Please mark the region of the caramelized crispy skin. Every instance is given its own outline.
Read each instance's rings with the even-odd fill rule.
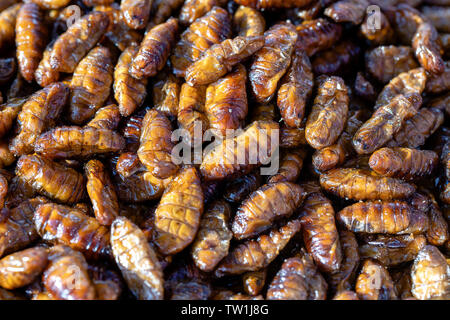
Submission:
[[[35,247],[14,253],[5,257],[0,260],[0,287],[11,290],[25,286],[33,282],[43,271],[47,264],[47,250],[42,247]]]
[[[340,39],[342,32],[342,26],[321,18],[313,20],[304,22],[296,27],[296,29],[298,36],[296,44],[296,48],[305,51],[309,57],[320,51],[330,48],[336,42]]]
[[[241,127],[247,114],[248,110],[246,87],[247,76],[245,67],[239,63],[230,74],[229,73],[224,77],[212,83],[207,87],[205,101],[205,113],[209,122],[209,128],[217,135],[225,137],[227,134],[227,130],[233,130]]]
[[[30,82],[34,79],[34,73],[42,57],[47,41],[47,29],[44,22],[44,13],[40,10],[39,6],[33,3],[25,3],[20,9],[17,16],[16,29],[16,53],[20,72],[24,79]]]
[[[425,213],[419,211],[412,207],[404,201],[394,200],[396,201],[377,201],[359,202],[344,208],[337,215],[337,220],[348,229],[354,232],[377,233],[399,234],[416,233],[421,233],[427,230],[429,224],[429,220]]]
[[[220,43],[212,46],[196,61],[187,68],[185,77],[188,84],[192,86],[203,85],[209,84],[221,78],[231,71],[235,65],[252,55],[264,46],[264,36],[243,37],[239,36],[233,39],[228,39]]]
[[[94,11],[77,20],[74,24],[69,27],[66,32],[59,36],[52,48],[49,59],[51,68],[57,71],[69,73],[74,72],[75,68],[80,61],[99,40],[101,36],[105,33],[109,23],[108,17],[105,13]]]
[[[120,200],[127,202],[142,202],[152,200],[159,199],[163,193],[169,179],[163,180],[157,178],[150,173],[151,172],[143,171],[134,174],[126,178],[123,178],[117,175],[114,180],[115,186],[116,184],[117,194]]]
[[[215,6],[212,10],[202,17],[199,18],[195,21],[182,33],[181,38],[175,47],[174,52],[170,59],[173,66],[173,71],[176,76],[183,77],[185,76],[186,69],[194,62],[199,59],[204,52],[206,50],[214,44],[218,44],[228,38],[231,32],[231,22],[227,11],[219,7]]]
[[[84,257],[81,253],[63,245],[58,245],[49,249],[49,253],[48,257],[49,263],[42,277],[42,282],[46,290],[57,300],[94,300],[96,297],[95,287],[88,273],[88,265]]]
[[[360,25],[363,20],[366,12],[366,10],[369,5],[369,1],[365,0],[342,0],[334,3],[324,10],[324,14],[332,19],[336,22],[340,23],[345,22],[350,22],[356,25]]]
[[[412,42],[412,46],[415,51],[416,57],[424,69],[432,73],[440,74],[440,73],[444,72],[445,66],[444,62],[441,56],[443,53],[442,43],[436,30],[430,23],[422,23],[418,28],[416,33],[413,38]]]
[[[66,103],[69,93],[69,89],[65,84],[58,82],[50,85],[38,91],[31,96],[23,106],[18,116],[17,121],[19,125],[18,134],[12,140],[10,144],[10,150],[16,155],[22,155],[33,151],[35,142],[41,133],[54,125],[57,119]]]
[[[109,226],[119,214],[119,204],[117,194],[107,171],[102,163],[98,160],[91,160],[86,164],[85,169],[87,181],[86,189],[92,203],[94,213],[96,218],[100,223],[100,224]]]
[[[68,114],[69,120],[74,123],[79,125],[84,123],[92,117],[99,108],[103,106],[110,93],[111,85],[113,81],[113,74],[114,70],[112,52],[106,47],[98,46],[91,50],[86,57],[82,59],[75,69],[70,85],[71,90],[70,99],[70,106]]]
[[[233,26],[236,33],[240,36],[246,37],[259,36],[263,35],[265,28],[266,23],[264,18],[259,11],[249,7],[241,5],[235,12],[233,18]]]
[[[163,273],[155,252],[149,244],[143,232],[134,224],[125,217],[119,217],[113,223],[111,227],[111,245],[113,254],[117,264],[121,271],[124,278],[133,294],[140,300],[162,300],[164,291],[163,282]]]
[[[230,242],[233,235],[228,227],[228,223],[232,210],[229,204],[222,200],[215,200],[208,207],[202,217],[197,235],[192,245],[191,253],[194,263],[200,270],[208,272],[212,271],[216,266],[228,253]]]
[[[125,148],[125,140],[117,132],[107,129],[101,129],[92,127],[64,126],[62,127],[57,127],[46,132],[39,136],[35,143],[35,152],[41,154],[46,157],[52,159],[77,158],[86,158],[97,154],[101,154],[117,152]]]
[[[325,272],[330,273],[338,271],[341,267],[342,255],[338,231],[336,227],[334,210],[331,203],[326,197],[319,193],[313,193],[307,197],[302,207],[301,216],[303,235],[306,248],[316,263],[319,269]]]
[[[180,171],[171,182],[165,191],[159,203],[155,213],[155,230],[157,234],[155,241],[158,247],[163,254],[173,254],[182,250],[192,242],[198,230],[201,216],[203,212],[203,191],[201,185],[199,175],[194,167],[188,167]]]
[[[279,81],[288,68],[291,62],[291,57],[297,37],[297,33],[294,26],[289,23],[280,23],[273,26],[264,33],[265,43],[261,49],[255,53],[249,72],[249,78],[253,94],[258,102],[262,103],[266,103],[270,101],[275,93]]]
[[[153,83],[153,100],[154,108],[162,113],[171,119],[177,117],[181,87],[181,83],[180,79],[175,76],[168,70],[160,71],[156,77],[156,82]]]
[[[203,16],[209,12],[214,6],[222,6],[226,4],[226,0],[186,0],[181,8],[180,13],[180,22],[184,25],[189,25],[193,23],[197,19]]]
[[[110,239],[109,230],[103,226],[94,218],[90,217],[81,211],[77,209],[63,205],[52,203],[47,203],[37,207],[33,218],[36,229],[43,240],[52,243],[64,244],[83,253],[88,257],[95,258],[103,258],[107,257],[111,254],[110,249]]]
[[[18,159],[16,170],[16,174],[35,190],[40,193],[48,197],[64,203],[75,203],[84,197],[84,187],[85,185],[83,176],[79,173],[72,169],[38,155],[23,155]]]
[[[13,98],[8,100],[8,102],[1,105],[0,107],[1,111],[0,112],[0,137],[5,136],[9,132],[13,125],[14,121],[18,115],[21,111],[23,106],[26,102],[28,98]]]
[[[125,21],[130,28],[135,29],[144,29],[149,21],[150,12],[153,0],[121,0],[120,7]]]
[[[382,106],[373,113],[372,117],[361,126],[355,134],[352,142],[354,147],[358,154],[369,154],[386,144],[400,129],[405,120],[415,115],[421,104],[421,97],[416,92],[405,96],[401,94],[396,96],[390,103]]]
[[[114,74],[114,81],[113,86],[114,92],[114,96],[118,103],[120,112],[122,116],[130,116],[137,108],[141,106],[144,101],[147,94],[146,88],[147,82],[146,78],[139,80],[133,77],[130,71],[130,66],[131,66],[133,57],[138,53],[138,47],[131,46],[126,48],[119,58],[118,62],[115,67]]]
[[[297,50],[294,55],[291,65],[286,74],[281,81],[281,84],[277,94],[277,105],[280,111],[282,117],[287,126],[294,127],[301,127],[307,102],[312,92],[314,74],[313,76],[312,67],[308,57],[304,51]]]
[[[396,299],[396,294],[394,284],[387,269],[374,260],[368,259],[364,261],[361,271],[356,282],[355,290],[361,300],[385,300]]]
[[[295,182],[298,178],[303,167],[303,162],[307,155],[306,151],[302,149],[294,149],[292,150],[286,150],[283,155],[280,161],[280,166],[277,174],[273,175],[268,179],[268,183],[273,183],[285,181],[291,182]]]
[[[150,77],[154,76],[163,68],[166,63],[172,48],[175,43],[178,30],[178,19],[171,18],[167,22],[157,25],[147,32],[142,42],[136,55],[133,57],[129,72],[134,78],[139,79],[146,77]]]
[[[262,179],[260,174],[258,170],[255,171],[248,174],[233,180],[229,181],[224,189],[224,193],[223,198],[229,202],[237,204],[242,202],[247,196],[255,191],[260,187],[262,183]]]
[[[336,77],[321,77],[317,95],[314,101],[314,104],[307,120],[305,134],[306,139],[310,145],[316,149],[320,149],[329,146],[335,142],[343,130],[347,120],[349,98],[348,95],[348,90],[342,78]]]
[[[301,224],[299,220],[292,220],[285,225],[278,229],[274,229],[268,234],[262,235],[255,239],[244,242],[233,249],[221,262],[215,272],[216,276],[221,277],[226,275],[241,274],[247,271],[255,271],[267,266],[277,257],[279,253],[287,244],[291,238],[301,229]]]
[[[277,182],[279,183],[268,184],[263,186],[251,194],[238,208],[232,224],[232,230],[235,238],[239,240],[252,237],[272,227],[273,222],[281,218],[291,216],[296,209],[300,206],[303,200],[303,189],[299,186],[290,182]]]
[[[423,177],[431,174],[438,163],[438,155],[433,151],[411,149],[409,148],[381,148],[374,152],[369,159],[369,164],[372,170],[381,175],[391,177],[402,178],[408,180]]]
[[[60,73],[52,68],[50,64],[50,56],[54,43],[55,42],[51,42],[46,48],[43,53],[42,58],[39,63],[34,74],[34,77],[36,81],[41,87],[45,87],[59,80]]]
[[[318,271],[310,255],[303,251],[299,255],[285,260],[283,264],[273,280],[270,284],[267,293],[267,300],[325,300],[326,297],[327,285],[326,281]]]
[[[118,106],[116,104],[112,104],[101,108],[95,113],[94,118],[85,126],[100,129],[114,130],[118,127],[121,117]]]
[[[259,166],[266,157],[270,158],[272,154],[278,146],[278,124],[271,121],[255,121],[242,132],[235,137],[224,140],[218,145],[203,157],[203,161],[200,168],[203,177],[207,180],[218,180],[226,178],[230,178],[246,174],[250,172],[255,168]],[[253,158],[251,163],[249,158]],[[257,145],[257,150],[254,149]]]
[[[144,117],[140,140],[140,146],[137,153],[142,164],[144,164],[150,173],[152,173],[156,178],[164,179],[169,177],[176,173],[179,167],[172,162],[172,149],[174,145],[171,140],[172,131],[170,121],[161,112],[154,110],[149,110]]]

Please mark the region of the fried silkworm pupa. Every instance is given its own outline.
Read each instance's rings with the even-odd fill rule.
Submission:
[[[43,240],[52,243],[64,244],[74,249],[82,252],[88,257],[97,258],[104,258],[110,256],[110,237],[109,230],[103,226],[94,218],[87,215],[78,209],[53,203],[46,203],[38,206],[34,214],[34,222],[36,229]]]
[[[27,98],[13,98],[8,100],[8,102],[1,105],[0,108],[1,109],[0,114],[0,137],[4,136],[9,132],[13,125],[14,121],[22,109],[23,105],[27,102]]]
[[[388,46],[379,46],[367,52],[365,56],[365,66],[370,75],[382,83],[387,83],[397,76],[412,69],[416,68],[419,66],[415,59],[413,49],[408,46],[397,46],[392,45]]]
[[[15,157],[9,149],[9,147],[7,143],[2,141],[0,141],[0,168],[7,167],[9,166],[15,162]]]
[[[446,61],[445,63],[445,67],[444,72],[438,75],[434,74],[428,74],[428,77],[425,90],[426,92],[435,94],[448,92],[450,89],[450,61]]]
[[[207,180],[220,180],[226,178],[230,179],[242,175],[249,173],[254,169],[261,165],[265,160],[269,159],[275,151],[278,145],[278,132],[279,128],[278,123],[271,121],[255,121],[236,136],[224,140],[204,156],[200,169],[203,178]],[[249,154],[255,151],[250,149],[258,145],[258,151],[256,155],[252,154],[252,157]],[[238,153],[240,161],[236,161]],[[253,158],[251,162],[249,158]]]
[[[300,254],[284,261],[280,269],[270,284],[267,293],[267,300],[325,300],[328,286],[325,280],[318,271],[310,255],[303,250],[302,250]]]
[[[59,80],[60,73],[52,68],[50,64],[50,54],[54,44],[52,41],[46,48],[43,53],[43,56],[34,74],[34,77],[36,81],[41,87],[45,87]]]
[[[184,0],[154,0],[151,12],[152,12],[150,19],[151,19],[147,27],[147,28],[152,27],[161,23],[167,20],[177,9],[183,5]]]
[[[88,273],[88,265],[83,255],[79,252],[74,250],[69,247],[61,245],[56,245],[48,250],[48,257],[49,263],[42,277],[42,281],[46,290],[53,296],[59,300],[94,300],[96,297],[95,287]]]
[[[34,79],[34,74],[41,60],[46,45],[47,37],[47,29],[44,22],[44,16],[39,6],[33,3],[25,3],[21,8],[17,16],[16,29],[16,53],[20,72],[24,79],[30,82]]]
[[[320,149],[329,146],[334,143],[342,132],[346,123],[347,119],[349,99],[348,94],[348,89],[342,78],[333,76],[329,77],[324,76],[319,78],[319,86],[313,107],[308,117],[305,130],[305,137],[308,143],[315,149]]]
[[[5,257],[0,260],[0,287],[11,290],[25,286],[33,282],[43,271],[47,264],[47,250],[42,247],[36,247],[17,252]]]
[[[265,19],[259,11],[252,8],[240,5],[234,14],[233,19],[233,23],[234,31],[240,36],[246,37],[259,36],[263,35],[265,30]]]
[[[11,5],[11,6],[0,12],[0,48],[3,49],[7,46],[13,44],[15,40],[15,32],[16,20],[18,13],[20,9],[23,4],[21,3]]]
[[[389,177],[402,178],[406,180],[411,180],[425,176],[430,175],[438,163],[438,155],[433,151],[412,149],[408,148],[381,148],[374,152],[369,159],[369,166],[378,174]]]
[[[18,115],[17,121],[19,125],[18,134],[14,137],[10,143],[10,149],[16,156],[32,152],[34,148],[34,144],[39,135],[48,128],[54,126],[55,123],[66,103],[69,93],[69,89],[65,84],[58,82],[50,85],[34,93],[26,102]]]
[[[422,146],[428,137],[432,135],[444,122],[444,115],[441,110],[434,108],[421,108],[415,116],[405,121],[401,128],[394,136],[392,140],[387,143],[387,146],[415,148]]]
[[[114,130],[118,127],[121,117],[118,106],[116,104],[112,104],[101,108],[95,113],[94,118],[85,126],[100,129]]]
[[[189,25],[193,23],[197,19],[203,16],[209,12],[214,6],[222,6],[226,4],[227,0],[186,0],[180,10],[180,18],[179,16],[180,22],[184,25]]]
[[[245,6],[251,7],[260,10],[258,9],[280,8],[288,8],[303,7],[311,3],[313,1],[309,0],[289,0],[285,1],[277,0],[237,0],[236,3]]]
[[[294,149],[290,150],[285,150],[280,161],[280,166],[278,172],[272,176],[268,179],[268,183],[273,183],[285,181],[290,182],[295,182],[298,178],[303,167],[303,162],[307,155],[307,151],[300,149]]]
[[[16,168],[16,175],[18,176],[39,193],[56,200],[66,203],[77,203],[84,195],[84,188],[85,184],[83,176],[79,173],[72,169],[38,155],[23,155],[18,160]]]
[[[68,117],[71,122],[79,125],[84,123],[92,117],[99,108],[103,106],[110,93],[111,85],[113,81],[113,74],[114,70],[112,52],[106,47],[98,46],[91,50],[86,57],[82,59],[75,69],[70,85],[71,90],[70,99],[70,105],[68,113]]]
[[[315,169],[322,172],[332,169],[345,162],[346,158],[351,154],[354,153],[352,145],[352,136],[347,133],[348,132],[343,132],[339,138],[336,143],[324,148],[315,151],[312,157],[312,163]]]
[[[230,242],[233,235],[228,227],[228,223],[232,210],[229,204],[223,200],[216,200],[209,205],[202,217],[196,237],[192,245],[191,253],[193,261],[198,268],[203,271],[208,272],[212,271],[216,266],[228,253]]]
[[[109,24],[107,29],[105,35],[119,50],[124,51],[127,47],[132,46],[137,46],[141,42],[142,36],[138,31],[130,28],[126,23],[121,10],[118,3],[112,3],[109,5],[100,5],[95,7],[94,10],[103,12],[107,14],[109,18]]]
[[[439,74],[443,72],[445,68],[445,64],[441,56],[443,53],[442,43],[436,30],[430,23],[422,23],[417,30],[412,41],[412,46],[415,52],[416,57],[419,62],[424,69],[431,73]]]
[[[154,176],[149,172],[145,171],[141,171],[143,172],[138,172],[126,178],[122,178],[118,176],[114,180],[117,190],[117,194],[120,200],[126,202],[141,202],[159,199],[163,193],[168,179],[164,180],[159,179]]]
[[[71,1],[72,0],[32,0],[30,1],[38,5],[40,8],[49,10],[54,9],[59,9],[67,6]],[[90,1],[88,0],[84,0],[84,2]]]
[[[83,16],[67,29],[67,31],[58,37],[50,53],[50,65],[52,69],[61,72],[72,73],[77,65],[81,60],[95,45],[104,34],[108,26],[109,22],[108,16],[105,13],[94,11]]]
[[[226,185],[223,196],[225,200],[232,203],[237,204],[242,202],[247,196],[255,191],[260,187],[262,183],[262,179],[260,174],[258,170],[256,170],[248,174],[229,181]]]
[[[177,116],[177,120],[180,127],[186,131],[187,137],[182,137],[192,146],[197,146],[202,144],[203,140],[203,136],[209,125],[207,117],[205,113],[206,86],[201,86],[193,87],[185,83],[181,87]]]
[[[433,195],[429,193],[430,203],[428,214],[430,222],[426,235],[428,243],[437,246],[442,246],[448,241],[449,237],[449,233],[447,220],[445,219],[441,210]]]
[[[2,209],[3,208],[5,204],[5,200],[7,196],[8,192],[8,181],[6,177],[4,175],[0,174],[0,209]]]
[[[218,44],[212,45],[198,60],[194,62],[187,68],[185,77],[188,84],[192,86],[203,85],[209,84],[219,79],[232,71],[233,67],[241,61],[247,58],[259,50],[264,44],[264,36],[243,37],[239,36],[233,39],[228,39]]]
[[[396,266],[402,263],[414,260],[419,251],[426,245],[427,241],[423,235],[405,235],[389,237],[382,235],[374,239],[370,239],[367,243],[360,245],[359,252],[361,259],[371,258],[376,260],[386,267],[391,267]]]
[[[175,47],[173,54],[170,59],[173,69],[174,74],[179,77],[184,77],[187,68],[194,62],[199,59],[202,54],[210,47],[214,44],[218,44],[227,39],[231,32],[231,22],[227,11],[219,7],[216,6],[204,16],[199,18],[195,21],[182,33],[181,38]]]
[[[10,81],[16,74],[16,63],[14,58],[7,58],[3,59],[0,59],[0,84],[3,85]]]
[[[329,273],[335,272],[339,270],[341,266],[342,256],[342,252],[340,244],[338,231],[336,227],[334,210],[331,203],[326,197],[319,193],[313,193],[306,198],[301,210],[301,217],[303,237],[305,244],[307,250],[314,260],[319,269],[324,272]]]
[[[308,143],[305,137],[305,129],[304,127],[300,128],[291,128],[283,124],[280,128],[280,135],[279,139],[280,147],[289,149],[290,148],[297,148],[303,145],[307,145]]]
[[[405,96],[401,94],[393,98],[391,102],[379,108],[373,113],[372,117],[361,126],[355,134],[352,141],[353,146],[358,154],[369,154],[386,144],[400,129],[405,120],[415,115],[422,102],[422,99],[420,95],[416,93],[412,93]]]
[[[34,226],[33,219],[33,215],[36,208],[39,205],[48,201],[42,197],[37,198],[29,199],[25,200],[10,210],[9,214],[5,221],[0,222],[0,257],[6,254],[12,253],[17,251],[30,245],[33,241],[37,240],[39,236]]]
[[[163,299],[164,290],[163,283],[163,273],[155,252],[149,244],[143,232],[134,224],[125,217],[119,217],[113,223],[111,227],[111,244],[114,257],[131,292],[140,300],[159,300]]]
[[[119,214],[119,205],[116,192],[107,171],[102,163],[98,160],[90,160],[85,167],[87,182],[86,188],[91,201],[96,219],[100,222],[100,224],[109,226]]]
[[[120,8],[122,12],[124,20],[129,27],[133,29],[144,29],[148,23],[149,19],[152,2],[152,0],[121,0]]]
[[[113,0],[82,0],[84,4],[85,5],[89,7],[97,6],[102,5],[109,5],[113,3],[115,1]]]
[[[336,294],[333,298],[333,300],[359,300],[358,296],[355,292],[350,290],[345,290],[347,291],[341,291],[336,293]]]
[[[114,92],[114,96],[118,103],[121,115],[126,117],[132,114],[137,108],[141,106],[144,101],[147,94],[146,88],[148,79],[144,78],[140,80],[134,78],[129,71],[133,57],[138,53],[138,47],[130,46],[122,53],[114,70],[114,81],[113,86]]]
[[[377,15],[378,20],[379,18],[380,28],[373,28],[372,24],[373,14],[366,16],[363,22],[360,27],[360,32],[369,44],[373,46],[377,45],[381,45],[393,42],[395,38],[395,34],[393,29],[390,24],[385,14],[381,10]]]
[[[420,95],[424,91],[427,80],[427,76],[423,68],[418,68],[416,69],[412,69],[406,72],[401,73],[390,81],[383,89],[380,93],[375,103],[374,109],[376,110],[382,106],[386,105],[392,101],[397,95],[401,94],[406,95],[412,93],[416,93]]]
[[[288,68],[291,62],[291,57],[297,37],[297,33],[294,26],[289,23],[280,23],[273,26],[264,33],[265,43],[263,47],[258,51],[254,55],[253,61],[250,67],[249,78],[253,94],[258,102],[262,103],[266,103],[270,101],[275,93],[277,88],[277,84]]]
[[[257,271],[248,272],[243,275],[242,280],[244,290],[248,295],[252,296],[256,296],[260,294],[264,287],[266,282],[267,274],[267,268],[264,268],[264,269]]]
[[[170,119],[176,118],[177,116],[181,86],[181,81],[168,70],[164,70],[161,72],[159,72],[153,85],[153,104],[155,109],[161,112]]]
[[[425,300],[448,299],[448,265],[445,258],[436,246],[426,245],[418,254],[411,269],[411,280],[412,284],[411,291],[414,297],[420,300]]]
[[[312,67],[308,57],[304,51],[296,50],[290,67],[284,77],[282,78],[280,87],[277,94],[277,105],[283,120],[287,126],[294,127],[301,127],[305,111],[306,104],[311,94],[314,83],[313,80],[314,76],[312,71]]]
[[[178,31],[178,20],[174,18],[170,18],[167,22],[157,25],[147,32],[142,42],[136,55],[132,59],[129,72],[135,79],[141,79],[145,77],[151,77],[156,75],[163,68],[166,63],[172,48],[175,42]]]
[[[449,6],[444,7],[438,6],[424,6],[420,8],[423,14],[431,23],[438,31],[443,32],[449,33],[450,31],[450,27],[448,24],[448,20],[450,16],[450,8],[447,7]]]
[[[174,145],[171,140],[172,129],[170,121],[161,112],[152,109],[147,112],[144,118],[141,133],[140,142],[140,146],[137,153],[142,164],[144,164],[150,173],[151,172],[156,178],[164,179],[169,177],[176,173],[179,167],[172,162],[172,149]]]
[[[376,261],[367,258],[362,265],[361,271],[356,281],[355,290],[361,300],[396,300],[397,298],[393,281],[387,269]]]
[[[397,41],[405,45],[411,45],[412,40],[420,24],[424,23],[426,19],[421,12],[406,3],[397,4],[395,8],[389,8],[388,13],[397,36]]]
[[[52,159],[77,158],[75,157],[85,158],[97,154],[111,153],[121,151],[125,146],[125,141],[123,137],[114,131],[107,129],[100,129],[92,127],[65,126],[61,127],[57,127],[46,132],[39,136],[35,143],[35,152],[41,154],[46,157]]]
[[[157,233],[155,241],[161,252],[166,255],[170,254],[174,254],[182,250],[192,242],[198,230],[201,216],[204,204],[203,192],[199,175],[194,167],[189,167],[181,170],[174,178],[166,189],[161,199],[155,212],[155,230]]]
[[[142,165],[137,154],[132,152],[126,152],[121,154],[120,154],[119,158],[118,158],[116,166],[116,170],[119,175],[124,178],[127,178],[138,172],[146,171],[146,167]]]
[[[309,57],[320,51],[331,48],[335,42],[340,39],[343,29],[341,25],[334,23],[322,18],[304,22],[296,27],[298,35],[296,46],[296,50],[304,50]]]
[[[355,63],[359,56],[361,49],[358,45],[351,41],[346,40],[337,44],[333,47],[325,51],[317,53],[312,61],[313,70],[315,74],[322,74],[333,75],[346,73],[351,63]]]
[[[404,201],[395,200],[393,201],[375,201],[359,202],[344,208],[336,216],[337,220],[349,230],[354,232],[377,233],[397,234],[422,233],[428,229],[429,224],[429,220],[426,214],[414,208]]]
[[[366,12],[366,10],[369,5],[369,1],[365,0],[342,0],[334,3],[325,9],[324,14],[332,19],[336,22],[340,23],[345,22],[350,22],[353,24],[358,25],[362,23]]]
[[[215,272],[216,277],[221,277],[226,275],[241,274],[247,271],[256,271],[266,267],[277,257],[280,252],[301,228],[301,222],[298,220],[292,220],[280,228],[271,230],[268,234],[262,235],[253,240],[248,240],[240,244],[231,251],[221,262]]]
[[[303,201],[303,189],[299,186],[290,182],[277,182],[279,183],[266,184],[251,194],[238,208],[232,224],[232,229],[234,237],[239,240],[249,238],[257,235],[271,227],[275,221],[281,218],[291,216],[296,209],[300,206]]]
[[[98,300],[118,300],[123,290],[124,284],[122,280],[116,271],[110,270],[100,265],[90,265],[88,271],[96,290]]]
[[[356,277],[356,272],[359,266],[360,257],[358,250],[358,244],[354,235],[352,232],[345,230],[339,230],[339,237],[340,245],[342,253],[342,261],[339,270],[332,272],[327,275],[327,279],[332,291],[335,292],[340,292],[346,290],[350,290],[353,286],[354,281]]]
[[[209,122],[209,127],[215,135],[223,137],[227,136],[227,130],[233,130],[241,127],[248,112],[248,108],[246,88],[246,84],[247,76],[245,66],[238,64],[233,71],[217,81],[212,83],[207,87],[205,101],[205,113]]]

